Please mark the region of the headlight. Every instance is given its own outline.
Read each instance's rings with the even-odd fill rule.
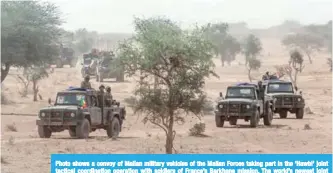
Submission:
[[[302,99],[300,98],[298,98],[299,103]]]
[[[250,105],[246,105],[246,108],[249,109],[250,109]]]
[[[220,108],[222,109],[223,108],[223,104],[220,104],[219,107]]]
[[[71,117],[75,117],[75,113],[71,113],[70,115]]]
[[[45,117],[45,113],[43,113],[45,112],[41,113],[41,117]]]

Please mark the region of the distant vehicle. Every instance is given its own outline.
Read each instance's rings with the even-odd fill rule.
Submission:
[[[94,90],[88,90],[80,88],[70,88],[67,90],[58,92],[54,105],[51,105],[51,98],[49,101],[50,106],[40,109],[36,123],[38,127],[38,133],[41,138],[50,138],[53,133],[68,130],[71,137],[84,138],[88,138],[91,131],[95,131],[97,129],[105,129],[107,133],[108,137],[116,138],[121,131],[123,122],[125,118],[126,112],[125,107],[120,105],[120,103],[114,100],[112,106],[107,106],[98,92]]]
[[[83,57],[83,62],[80,64],[82,65],[81,72],[82,77],[86,76],[87,75],[94,76],[96,71],[97,58],[92,56],[91,54],[84,54]]]
[[[64,46],[60,45],[60,52],[58,57],[54,59],[54,63],[55,63],[57,68],[62,68],[64,64],[65,65],[70,65],[71,68],[75,67],[77,62],[77,57],[75,57],[75,52],[72,48],[66,47],[62,47]]]
[[[294,87],[292,83],[293,82],[288,81],[278,80],[268,80],[263,82],[263,85],[265,85],[265,99],[269,99],[273,100],[274,108],[273,112],[275,113],[279,113],[280,118],[287,118],[288,112],[295,114],[297,119],[303,119],[304,114],[305,100],[302,96],[302,92],[298,93],[297,94],[298,88]]]
[[[215,114],[215,121],[217,127],[223,127],[225,121],[229,121],[229,125],[236,125],[238,119],[243,119],[247,122],[250,121],[250,127],[257,127],[261,118],[264,120],[264,125],[270,126],[272,122],[273,118],[272,105],[269,101],[265,101],[264,99],[259,97],[260,90],[256,84],[245,83],[241,83],[236,85],[228,87],[226,94],[224,99],[219,101],[216,107]],[[220,97],[224,97],[222,93],[220,93]]]
[[[101,58],[98,62],[98,64],[96,70],[96,81],[99,82],[104,82],[102,81],[106,78],[116,78],[116,81],[123,82],[124,82],[124,71],[122,67],[121,67],[117,58],[112,54],[113,55],[108,55],[104,54],[103,58]]]

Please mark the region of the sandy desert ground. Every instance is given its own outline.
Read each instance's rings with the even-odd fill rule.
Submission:
[[[202,119],[206,124],[206,137],[192,137],[188,135],[189,128],[199,120],[189,117],[185,125],[176,126],[177,134],[175,141],[175,147],[178,153],[332,153],[332,124],[331,113],[332,77],[326,62],[328,55],[316,54],[312,66],[306,61],[305,71],[299,75],[299,86],[303,91],[306,102],[306,107],[313,112],[307,111],[303,120],[294,119],[295,115],[289,115],[288,119],[279,119],[276,115],[271,127],[264,127],[261,119],[260,127],[254,129],[248,127],[249,122],[239,121],[237,126],[231,126],[227,123],[224,128],[216,128],[213,115],[207,115]],[[34,116],[1,115],[1,149],[2,155],[1,160],[3,173],[25,172],[26,173],[49,172],[50,162],[50,154],[55,153],[164,153],[164,133],[157,127],[142,124],[140,117],[132,114],[128,107],[128,117],[124,125],[123,132],[118,140],[107,139],[105,130],[93,132],[88,140],[70,139],[67,131],[54,134],[51,139],[42,139],[38,137]],[[56,69],[52,75],[40,83],[41,93],[44,100],[32,103],[32,93],[26,98],[21,98],[17,92],[19,85],[14,77],[17,71],[11,70],[1,90],[10,102],[1,106],[2,113],[37,114],[40,107],[47,106],[47,98],[54,98],[57,91],[65,89],[70,85],[80,85],[81,78],[79,70],[66,67],[61,69]],[[206,91],[213,100],[217,98],[220,91],[224,91],[228,85],[240,81],[247,81],[247,77],[245,67],[235,62],[230,66],[222,68],[217,60],[216,72],[220,75],[220,79],[212,78],[207,80]],[[263,65],[259,72],[255,72],[254,76],[258,77],[268,69],[274,69],[273,65],[285,64],[288,59],[288,52],[281,47],[279,40],[263,39],[264,50]],[[122,83],[108,82],[103,83],[112,87],[113,94],[116,99],[121,101],[131,95],[134,84],[129,78],[127,82]],[[18,131],[11,131],[6,128],[14,123]],[[93,86],[97,88],[99,84],[92,79]],[[311,129],[303,128],[308,125]],[[236,61],[243,61],[241,57]],[[265,56],[269,52],[271,56]]]

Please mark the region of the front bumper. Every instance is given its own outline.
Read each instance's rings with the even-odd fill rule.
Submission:
[[[218,116],[223,117],[221,118],[225,117],[226,119],[230,117],[234,117],[241,118],[253,116],[255,114],[250,110],[247,112],[237,113],[223,112],[219,111],[215,111],[215,115]]]
[[[77,121],[73,121],[57,122],[45,120],[36,120],[36,125],[45,126],[75,126],[79,124],[79,122]]]
[[[280,104],[276,104],[274,105],[275,109],[291,109],[304,108],[305,106],[305,104],[296,104],[288,105]]]

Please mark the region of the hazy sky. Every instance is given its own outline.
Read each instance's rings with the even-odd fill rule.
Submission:
[[[157,15],[162,15],[178,21],[185,27],[194,23],[203,24],[209,22],[215,22],[219,21],[230,22],[238,22],[243,21],[247,23],[250,28],[263,28],[279,24],[288,19],[297,20],[304,24],[315,23],[325,23],[332,18],[332,0],[50,0],[56,3],[64,14],[64,18],[67,22],[64,26],[66,29],[73,30],[80,28],[86,28],[90,30],[95,30],[99,32],[133,32],[133,16],[151,17]]]

